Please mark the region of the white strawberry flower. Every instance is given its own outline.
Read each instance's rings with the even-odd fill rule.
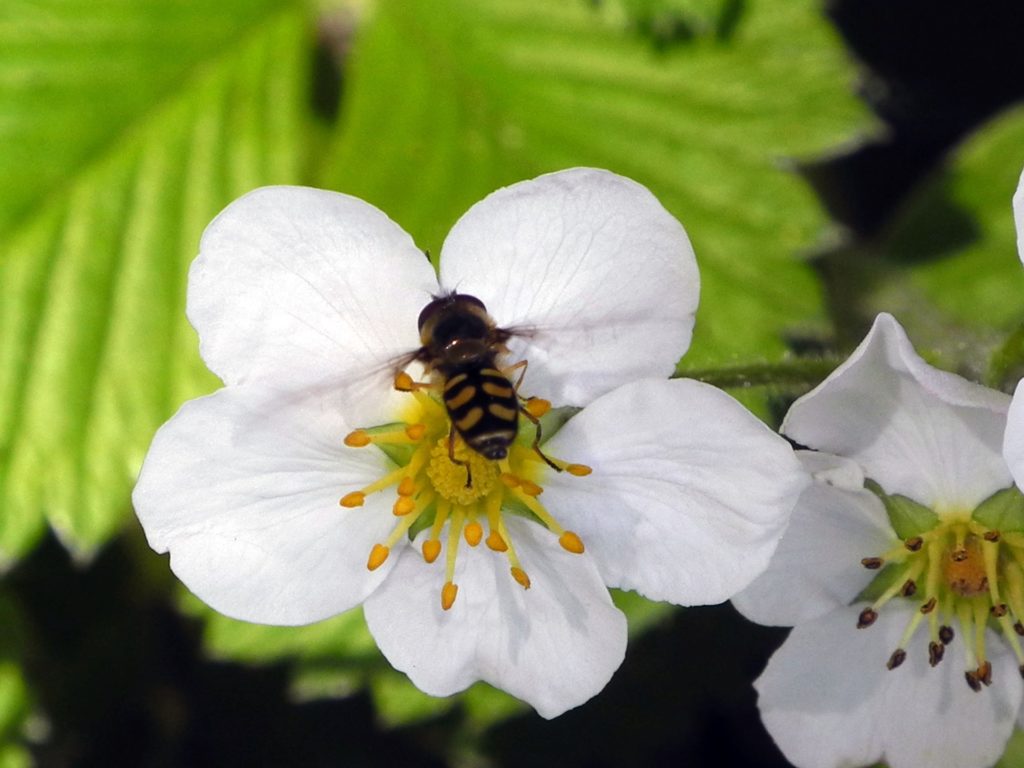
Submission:
[[[470,209],[451,230],[440,256],[440,280],[410,237],[373,206],[343,194],[297,187],[260,188],[232,204],[208,227],[189,277],[188,316],[200,335],[200,354],[226,387],[187,404],[156,434],[132,499],[152,548],[171,555],[171,568],[194,593],[223,614],[254,622],[291,625],[315,622],[364,603],[367,624],[387,658],[430,695],[449,695],[483,679],[529,702],[545,717],[555,716],[600,692],[624,657],[626,619],[612,603],[606,587],[634,589],[649,597],[682,604],[719,603],[746,585],[767,565],[806,477],[788,446],[724,393],[697,382],[667,379],[690,339],[699,290],[696,265],[686,233],[644,187],[606,171],[574,168],[501,189]],[[457,457],[472,464],[473,484],[448,454],[449,417],[430,391],[400,392],[366,375],[418,345],[417,314],[442,289],[476,296],[501,327],[528,327],[535,332],[513,339],[507,362],[530,361],[520,391],[581,409],[541,447],[562,472],[556,472],[531,449],[533,426],[524,420],[507,459],[491,462],[459,443]]]
[[[788,759],[800,768],[834,768],[884,762],[892,768],[986,766],[998,760],[1014,727],[1024,691],[1021,677],[1024,661],[1019,635],[1024,634],[1024,502],[1007,465],[1015,453],[1003,446],[1010,397],[927,365],[917,354],[895,318],[882,313],[859,348],[817,388],[795,402],[782,424],[783,434],[816,451],[799,454],[816,481],[802,496],[768,570],[733,600],[746,617],[763,624],[794,627],[756,684],[762,721]]]

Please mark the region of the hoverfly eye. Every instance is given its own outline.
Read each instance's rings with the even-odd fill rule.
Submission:
[[[434,299],[422,309],[418,319],[418,330],[421,332],[424,326],[433,316],[437,314],[443,304],[450,302],[450,296],[442,296]]]
[[[486,312],[486,307],[482,301],[474,296],[466,294],[457,294],[451,298],[454,300],[461,301],[478,307]]]

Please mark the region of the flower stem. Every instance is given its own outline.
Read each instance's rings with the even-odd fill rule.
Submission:
[[[821,382],[842,360],[837,357],[817,357],[813,358],[795,358],[772,362],[760,362],[738,365],[703,368],[684,369],[675,373],[674,378],[682,377],[695,379],[724,389],[739,388],[762,387],[810,388]]]

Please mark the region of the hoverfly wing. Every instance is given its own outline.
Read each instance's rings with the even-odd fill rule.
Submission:
[[[413,364],[422,359],[422,349],[418,348],[390,356],[382,356],[379,362],[340,381],[332,383],[333,395],[342,411],[348,424],[354,428],[363,428],[394,421],[402,406],[408,402],[406,394],[396,391],[394,385],[396,374],[412,366],[416,369],[409,372],[416,380],[422,375],[422,368]]]

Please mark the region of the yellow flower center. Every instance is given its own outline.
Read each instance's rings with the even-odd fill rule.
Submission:
[[[367,496],[393,487],[397,496],[391,511],[399,519],[388,539],[373,546],[366,565],[371,571],[379,567],[388,559],[392,547],[414,530],[430,529],[421,549],[425,562],[434,563],[446,548],[444,584],[441,589],[441,605],[446,611],[453,606],[459,588],[453,580],[460,539],[473,548],[482,542],[492,551],[508,559],[511,577],[526,590],[531,582],[520,562],[503,517],[511,510],[536,518],[554,534],[563,548],[579,555],[585,548],[578,535],[563,528],[537,498],[544,490],[537,482],[550,465],[578,477],[590,474],[590,467],[541,456],[531,445],[517,441],[510,446],[507,458],[491,461],[469,447],[452,429],[446,409],[435,396],[406,383],[413,400],[401,422],[374,428],[356,430],[345,437],[345,445],[356,449],[376,444],[398,466],[369,485],[342,497],[339,504],[349,508],[362,506]],[[546,402],[532,397],[524,407],[535,417],[551,407]],[[524,438],[529,438],[533,425],[526,424]],[[449,528],[444,542],[440,539],[445,523]]]
[[[430,458],[426,472],[436,492],[442,497],[454,504],[467,506],[487,496],[493,487],[499,476],[498,462],[488,460],[478,453],[467,447],[461,439],[454,441],[450,455],[450,441],[447,436],[438,439],[431,450]],[[472,485],[467,484],[471,477]]]
[[[938,523],[932,530],[907,538],[893,550],[861,561],[866,568],[882,570],[867,591],[874,599],[859,615],[857,627],[863,629],[874,623],[881,608],[892,599],[900,597],[916,601],[919,606],[887,664],[890,670],[900,666],[906,658],[906,647],[922,621],[928,621],[928,654],[930,666],[938,665],[955,636],[953,624],[959,624],[966,665],[965,679],[975,692],[992,683],[992,666],[986,655],[985,634],[990,623],[999,628],[1015,654],[1024,676],[1024,656],[1019,639],[1024,633],[1024,534],[999,531],[984,525],[965,514]]]

